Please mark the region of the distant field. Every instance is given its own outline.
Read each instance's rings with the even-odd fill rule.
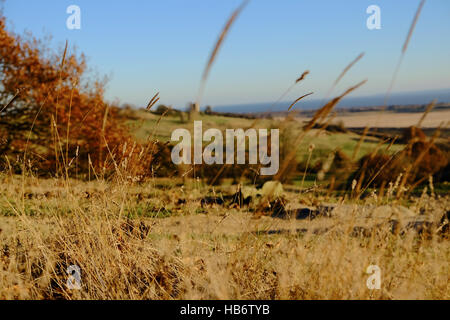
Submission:
[[[338,122],[342,121],[347,128],[359,128],[369,126],[373,128],[404,128],[416,125],[422,117],[423,113],[404,113],[382,112],[360,112],[356,113],[348,113],[337,116],[333,122]],[[450,121],[450,110],[443,111],[437,111],[429,113],[422,124],[422,127],[427,128],[437,128],[441,123]],[[308,120],[309,118],[299,118],[302,120]]]
[[[347,156],[351,157],[360,139],[360,135],[351,132],[345,133],[335,133],[331,135],[326,132],[317,130],[311,130],[302,141],[297,149],[297,158],[301,161],[306,161],[308,154],[308,148],[313,143],[315,147],[315,151],[312,157],[312,164],[316,159],[327,155],[334,150],[339,149],[344,152]],[[193,122],[183,123],[178,116],[166,116],[162,118],[158,125],[159,116],[140,110],[135,112],[135,119],[129,121],[129,124],[138,140],[145,141],[149,136],[164,141],[170,141],[172,132],[178,128],[186,128],[193,133]],[[282,136],[285,131],[284,136],[290,139],[299,135],[301,127],[294,121],[284,122],[284,118],[277,118],[273,120],[265,119],[248,119],[218,116],[198,115],[196,119],[202,121],[204,132],[209,128],[216,128],[220,130],[242,128],[242,129],[255,128],[279,128]],[[373,137],[366,137],[363,142],[357,155],[355,155],[357,160],[374,149],[380,140]],[[390,149],[393,152],[397,151],[404,146],[397,144]]]

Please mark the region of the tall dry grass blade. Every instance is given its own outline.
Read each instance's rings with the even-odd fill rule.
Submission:
[[[296,80],[295,84],[297,84],[305,79],[306,77],[310,72],[311,71],[307,70]]]
[[[356,197],[358,199],[360,198],[363,193],[364,195],[364,193],[372,183],[387,166],[387,165],[391,163],[392,161],[401,151],[398,151],[392,155],[388,160],[387,162],[383,164],[379,170],[373,175],[367,184],[363,189],[359,191]],[[363,174],[365,172],[364,170]]]
[[[334,86],[336,86],[349,70],[360,60],[364,57],[365,53],[363,52],[359,54],[350,64],[346,66],[339,76],[335,81],[334,84]]]
[[[319,137],[323,131],[325,131],[336,117],[337,117],[337,113],[335,111],[329,118],[322,126],[318,131],[315,136],[315,137]]]
[[[52,119],[54,130],[56,145],[55,144],[55,149],[57,152],[56,154],[55,152],[55,157],[58,157],[58,164],[59,162],[59,158],[58,151],[61,156],[62,162],[63,163],[62,167],[66,168],[66,164],[64,154],[62,147],[62,140],[57,129],[57,126],[55,118],[54,118],[52,114]],[[32,131],[30,129],[30,135]],[[27,144],[29,140],[28,138],[27,142]],[[27,149],[24,151],[27,152]]]
[[[328,100],[329,97],[337,85],[351,68],[360,60],[364,57],[365,53],[363,52],[362,52],[348,65],[346,66],[338,77],[333,84],[327,93],[325,97],[324,101]]]
[[[310,93],[304,95],[300,97],[293,102],[288,109],[288,112],[301,100],[306,97],[311,95],[315,93],[314,92],[310,92]]]
[[[268,111],[275,108],[280,101],[299,83],[306,79],[306,77],[310,72],[309,70],[305,70],[300,77],[296,79],[296,80],[281,96],[276,100]]]
[[[400,199],[403,194],[403,192],[408,190],[404,190],[405,185],[408,181],[409,176],[413,168],[417,168],[425,156],[429,151],[439,137],[442,129],[444,129],[448,126],[442,122],[434,132],[432,137],[429,140],[426,146],[415,159],[413,163],[409,164],[405,170],[405,173],[401,182],[397,195],[397,199]]]
[[[427,107],[425,111],[417,125],[417,128],[419,128],[421,127],[423,122],[428,114],[433,109],[437,102],[437,99],[434,99]]]
[[[318,110],[311,121],[305,126],[305,130],[307,131],[311,129],[318,120],[325,119],[327,116],[336,105],[346,96],[363,85],[368,81],[366,80],[365,80],[346,90],[344,93],[328,102],[325,106]]]
[[[320,119],[325,118],[340,101],[346,96],[353,91],[357,89],[363,85],[368,81],[364,80],[354,86],[347,89],[344,93],[337,97],[333,99],[323,107],[316,112],[312,120],[304,127],[302,132],[297,138],[294,145],[299,146],[301,142],[309,130],[313,128],[316,122]],[[275,178],[275,179],[279,179],[285,172],[288,168],[289,164],[296,155],[297,149],[293,148],[289,154],[287,155],[286,159],[283,164]]]
[[[107,122],[107,121],[109,110],[109,105],[106,105],[105,111],[102,124],[102,132],[103,136],[106,128]]]
[[[212,66],[223,43],[232,25],[245,7],[251,0],[244,0],[243,2],[232,14],[225,25],[213,49],[206,65],[205,69],[203,73],[201,82],[197,98],[195,105],[196,111],[199,111],[200,102],[205,88],[206,82]]]
[[[422,0],[420,3],[415,16],[412,23],[406,39],[402,49],[402,54],[404,54],[407,50],[409,43],[415,28],[418,20],[420,16],[422,9],[426,1],[427,0]]]
[[[249,1],[250,0],[245,0],[232,14],[230,18],[228,20],[217,41],[211,54],[205,69],[202,76],[202,81],[206,81],[209,74],[211,68],[220,49],[226,36],[228,33],[232,25]]]
[[[147,111],[150,111],[155,104],[160,100],[159,93],[159,92],[155,94],[152,98],[148,104],[146,108]]]
[[[144,154],[148,154],[148,153],[150,149],[150,153],[153,157],[154,152],[154,148],[157,141],[154,141],[154,139],[153,139],[156,134],[157,131],[163,118],[172,110],[171,108],[167,108],[160,116],[151,134],[147,138],[147,143],[144,148]],[[151,150],[149,146],[151,141],[153,141],[153,142],[151,145]]]
[[[76,84],[75,82],[71,91],[69,106],[69,111],[67,124],[66,137],[66,164],[70,163],[69,162],[69,155],[68,157],[69,149],[69,138],[71,119],[72,109],[73,97]],[[66,167],[66,180],[68,181],[69,176],[68,175],[68,171],[69,169],[67,165]]]
[[[68,45],[68,40],[66,40],[65,47],[63,55],[60,66],[60,73],[61,73],[65,63],[67,53]]]
[[[0,111],[0,113],[2,112],[12,104],[19,96],[21,92],[19,88],[16,92],[16,93],[8,102]]]
[[[91,112],[91,111],[96,109],[98,105],[98,103],[96,103],[93,108],[90,108],[83,116],[81,120],[74,128],[73,126],[73,130],[75,130],[79,128],[83,125],[85,120],[86,120],[88,116]]]
[[[55,111],[54,118],[54,122],[55,126],[51,129],[56,133],[53,136],[53,137],[55,156],[56,168],[58,172],[59,169],[59,160],[57,155],[58,153],[57,143],[58,131],[57,125],[58,121],[58,117],[59,97],[61,92],[61,88],[59,88],[59,89],[56,95]],[[66,59],[68,48],[68,40],[66,40],[63,54],[59,68],[59,76],[58,83],[55,87],[55,91],[58,87],[61,87],[62,79],[62,74]],[[49,90],[47,97],[41,105],[40,109],[37,114],[35,119],[38,119],[37,118],[41,111],[47,99],[50,94]],[[34,125],[33,123],[32,129],[30,130],[30,134],[31,136],[31,131],[33,129]],[[27,151],[28,145],[28,140],[26,149]],[[26,151],[25,154],[26,156]]]
[[[308,149],[308,157],[305,169],[302,180],[301,185],[301,189],[303,189],[304,184],[307,172],[310,162],[314,148],[314,146],[315,145],[311,144]]]
[[[99,163],[103,166],[105,165],[103,161],[103,140],[105,136],[105,132],[109,110],[109,105],[106,105],[104,114],[102,126],[100,139],[99,143],[101,147],[100,146],[99,155]]]
[[[396,136],[393,137],[395,138],[392,138],[388,146],[386,147],[385,152],[388,152],[394,144],[399,137],[397,134]]]
[[[418,20],[420,16],[423,7],[426,1],[427,0],[421,0],[421,1],[414,17],[413,21],[411,25],[406,39],[402,48],[402,51],[398,62],[389,86],[387,92],[384,103],[385,108],[386,107],[396,80],[399,71],[408,47]]]
[[[366,126],[363,132],[363,133],[360,138],[352,156],[352,161],[354,160],[359,152],[362,145],[369,131],[369,126]]]
[[[68,40],[66,40],[65,47],[61,61],[59,69],[59,75],[58,86],[60,86],[62,82],[62,73],[65,63],[67,54],[68,46]],[[59,103],[59,99],[60,89],[57,94],[55,108],[55,119],[57,123],[58,118],[57,117],[57,112]]]

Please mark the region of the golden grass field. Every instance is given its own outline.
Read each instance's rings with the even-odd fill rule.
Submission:
[[[348,194],[326,193],[317,181],[307,184],[313,188],[304,189],[296,185],[285,185],[260,197],[256,197],[247,205],[223,199],[239,190],[245,195],[254,195],[261,190],[248,181],[240,185],[223,184],[215,187],[206,185],[204,180],[185,178],[153,178],[144,182],[136,182],[119,174],[109,179],[93,179],[89,182],[62,178],[45,179],[27,175],[19,176],[6,173],[1,175],[0,200],[0,299],[450,299],[450,246],[440,223],[450,204],[449,194],[435,194],[432,182],[420,195],[397,198],[398,181],[381,196],[374,189],[372,195],[361,200],[354,199]],[[353,150],[360,137],[355,134],[318,135],[313,129],[302,144],[316,143],[319,154],[331,146],[353,143],[346,148]],[[81,268],[82,290],[70,290],[67,286],[67,269],[72,264]],[[381,290],[370,290],[367,286],[367,269],[372,264],[381,268]],[[274,202],[279,197],[285,199],[284,209],[290,216],[277,217],[272,214]],[[159,136],[163,137],[171,126],[178,127],[177,120],[169,117],[161,122]],[[368,138],[360,153],[369,153],[380,140]],[[211,125],[226,125],[234,119],[215,117],[209,119]],[[248,125],[251,120],[236,120],[235,125]],[[324,210],[325,214],[313,215]]]
[[[394,218],[404,225],[409,221],[436,220],[449,206],[449,198],[425,195],[410,202],[408,210],[395,200],[373,198],[357,203],[330,198],[326,202],[336,205],[333,215],[312,220],[282,219],[267,216],[256,218],[249,207],[212,205],[202,208],[199,200],[208,190],[194,183],[188,188],[166,186],[156,190],[152,183],[137,186],[130,183],[83,183],[72,181],[26,179],[3,177],[1,190],[3,210],[9,210],[11,217],[0,217],[1,238],[0,299],[279,299],[450,299],[449,274],[450,248],[447,241],[435,235],[419,236],[413,229],[403,234],[392,234],[387,222]],[[291,207],[314,208],[323,199],[286,191]],[[82,269],[82,290],[68,290],[66,268],[74,263]],[[382,290],[369,290],[366,285],[367,277],[366,270],[369,265],[378,265],[382,271]],[[370,235],[354,232],[364,226],[373,231]]]

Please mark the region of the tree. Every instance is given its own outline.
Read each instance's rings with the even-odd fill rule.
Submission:
[[[205,109],[205,114],[209,115],[212,114],[213,110],[212,112],[212,107],[211,106],[207,106]]]
[[[64,53],[59,55],[49,49],[40,41],[30,35],[22,37],[7,30],[5,18],[0,11],[0,155],[4,163],[8,157],[8,162],[14,161],[18,157],[34,163],[44,172],[55,172],[67,167],[72,158],[78,157],[81,169],[88,169],[90,159],[95,168],[104,168],[110,150],[115,150],[129,138],[117,114],[118,108],[108,105],[104,100],[104,81],[89,81],[85,75],[86,63],[83,55],[78,56],[66,47]]]

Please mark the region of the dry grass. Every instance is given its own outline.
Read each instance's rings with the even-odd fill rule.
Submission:
[[[305,299],[450,299],[449,272],[450,249],[448,241],[436,236],[424,237],[412,232],[405,234],[392,234],[387,227],[376,227],[377,231],[368,236],[358,236],[354,231],[379,223],[386,223],[397,214],[399,219],[437,220],[449,205],[448,197],[438,199],[425,195],[421,199],[411,199],[409,210],[394,203],[384,208],[381,203],[392,201],[388,198],[371,198],[357,204],[346,205],[338,201],[333,216],[312,220],[280,219],[264,216],[255,220],[251,208],[228,208],[217,205],[202,207],[198,199],[208,191],[201,188],[179,188],[168,184],[163,188],[155,189],[154,182],[142,185],[98,181],[87,183],[73,181],[63,184],[58,180],[42,180],[28,177],[24,182],[14,177],[3,177],[1,205],[3,213],[9,212],[12,216],[0,218],[0,266],[0,299]],[[382,289],[372,291],[366,287],[366,267],[375,264],[381,267],[382,273]],[[70,265],[77,265],[81,268],[82,290],[68,290],[66,269]],[[305,208],[306,195],[300,200],[297,194],[284,192],[291,208]]]
[[[147,111],[150,111],[156,103],[160,100],[159,93],[159,92],[155,94],[149,102],[146,108]]]
[[[398,61],[397,65],[393,73],[391,81],[386,94],[385,99],[384,106],[386,107],[391,94],[393,89],[402,63],[405,56],[416,25],[420,17],[421,12],[426,0],[421,0],[419,4],[418,8],[412,22],[406,38],[404,44],[403,43],[401,54]]]
[[[306,94],[300,97],[293,102],[288,109],[289,112],[293,107],[295,105],[301,100],[306,97],[310,96],[311,95],[315,93],[312,92],[307,94]]]
[[[365,53],[362,53],[358,55],[350,64],[346,66],[334,83],[334,86],[336,86],[349,70],[360,60],[364,57]]]
[[[231,27],[242,11],[246,7],[250,0],[244,0],[240,6],[235,10],[234,10],[232,14],[229,18],[218,38],[211,53],[202,76],[202,80],[201,81],[196,103],[195,102],[196,111],[200,111],[200,102],[202,98],[203,94],[210,71],[219,51]]]

